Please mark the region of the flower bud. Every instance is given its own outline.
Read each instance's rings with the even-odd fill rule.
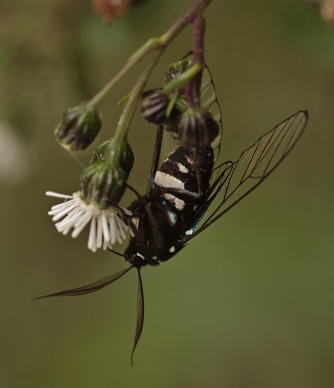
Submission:
[[[134,156],[131,147],[127,141],[123,144],[123,149],[122,156],[120,162],[120,167],[122,168],[126,175],[126,181],[132,169],[134,162]]]
[[[127,176],[129,175],[133,166],[134,160],[134,156],[131,147],[126,140],[122,145],[123,149],[122,150],[121,158],[119,163],[121,168],[122,168]],[[98,146],[94,152],[92,156],[91,160],[89,164],[91,164],[97,161],[105,160],[111,152],[111,148],[113,145],[113,138],[110,138]]]
[[[168,94],[164,93],[162,89],[151,89],[153,90],[146,91],[143,95],[142,108],[141,110],[145,119],[149,122],[157,125],[164,124],[166,130],[170,130],[167,128],[173,128],[172,132],[174,132],[174,128],[177,127],[180,118],[184,111],[186,111],[188,107],[188,104],[186,100],[183,96],[176,95],[174,99],[169,97]]]
[[[185,59],[180,61],[170,64],[164,78],[163,83],[165,85],[175,79],[183,73],[188,69],[189,69],[191,65],[191,61]]]
[[[125,184],[127,180],[133,165],[134,157],[130,146],[126,140],[122,145],[123,148],[118,163],[115,163],[115,158],[108,159],[108,156],[112,153],[113,139],[109,139],[100,145],[94,152],[90,164],[86,167],[81,176],[81,186],[82,196],[88,204],[93,201],[96,202],[101,209],[110,205],[111,204],[117,204],[120,200],[126,188]]]
[[[54,132],[56,140],[68,151],[81,151],[85,149],[93,142],[101,127],[101,121],[99,115],[94,107],[89,107],[84,104],[79,105],[69,109],[64,113],[62,121],[57,125]]]
[[[141,111],[144,117],[148,122],[159,125],[164,123],[167,120],[166,113],[170,101],[168,95],[164,93],[162,89],[153,89],[147,91],[143,93],[142,100],[142,106]]]
[[[180,145],[186,148],[195,148],[209,146],[218,135],[219,131],[219,127],[209,111],[203,108],[197,108],[195,109],[189,108],[182,116],[179,122],[178,130]]]
[[[86,167],[81,176],[81,197],[88,203],[96,203],[100,209],[106,208],[113,203],[118,203],[124,192],[125,188],[124,184],[126,179],[126,175],[123,169],[119,168],[118,169],[114,168],[110,162],[102,160],[93,163]]]

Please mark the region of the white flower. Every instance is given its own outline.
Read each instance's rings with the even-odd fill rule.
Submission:
[[[112,247],[117,242],[122,243],[127,237],[125,232],[130,229],[119,216],[118,211],[113,205],[101,211],[95,204],[87,204],[81,197],[79,192],[73,193],[73,195],[66,195],[48,191],[45,195],[65,199],[65,202],[53,206],[48,214],[53,216],[52,220],[56,222],[55,226],[59,232],[65,235],[73,228],[72,237],[76,238],[90,221],[91,222],[88,243],[88,248],[94,252],[99,248],[107,249]],[[122,208],[125,213],[129,215],[133,214],[129,210]]]

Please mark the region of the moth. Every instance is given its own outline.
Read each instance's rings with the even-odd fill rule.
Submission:
[[[131,235],[128,246],[123,253],[111,251],[125,259],[129,265],[126,269],[82,287],[75,288],[35,298],[39,299],[54,296],[74,296],[87,294],[99,290],[116,281],[133,268],[137,270],[138,278],[137,318],[134,343],[130,359],[133,365],[133,355],[142,332],[144,319],[144,299],[141,269],[147,265],[156,266],[172,258],[195,237],[205,230],[263,182],[286,157],[299,139],[305,128],[308,117],[307,111],[300,111],[285,120],[260,138],[250,147],[243,152],[236,162],[229,161],[219,164],[218,159],[221,147],[222,129],[221,111],[211,74],[205,65],[202,79],[201,92],[202,103],[212,114],[219,126],[221,132],[213,145],[189,149],[179,146],[165,157],[162,158],[162,146],[164,136],[171,136],[162,125],[158,127],[153,161],[146,194],[142,195],[130,187],[137,197],[128,208],[133,215],[123,215],[130,228]]]

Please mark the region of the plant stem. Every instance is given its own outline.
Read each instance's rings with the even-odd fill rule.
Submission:
[[[191,23],[196,16],[201,14],[204,10],[211,2],[213,0],[196,0],[188,9],[161,37],[148,40],[137,52],[131,56],[123,68],[85,105],[90,106],[96,106],[118,82],[140,61],[148,54],[152,51],[156,50],[163,51],[174,38],[184,29],[187,24]]]
[[[190,68],[168,83],[163,89],[164,93],[168,94],[174,92],[175,90],[183,88],[185,86],[201,72],[202,68],[203,67],[197,64],[193,64]]]
[[[202,69],[204,64],[204,20],[202,14],[198,14],[193,21],[193,66],[199,65]],[[185,91],[186,95],[189,106],[193,108],[200,106],[200,94],[201,76],[201,72],[191,80],[187,86],[186,84]]]
[[[127,138],[128,130],[136,108],[143,92],[146,84],[151,73],[163,52],[163,49],[153,55],[138,78],[138,79],[132,90],[124,108],[116,129],[115,134],[113,138],[113,145],[110,150],[110,157],[113,161],[113,163],[118,163],[122,157],[124,145]]]

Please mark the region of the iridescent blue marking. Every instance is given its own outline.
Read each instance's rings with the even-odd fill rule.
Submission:
[[[186,231],[186,235],[192,235],[195,231],[200,222],[207,210],[211,203],[213,199],[213,198],[208,201],[202,213],[197,219],[194,224],[190,229]]]
[[[150,174],[149,181],[150,188],[148,189],[154,189],[156,186],[154,182],[154,178],[152,174]]]
[[[168,211],[168,215],[172,223],[175,224],[177,221],[177,216],[174,212],[170,211]]]

